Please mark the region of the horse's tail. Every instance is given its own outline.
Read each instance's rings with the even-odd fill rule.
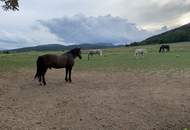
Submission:
[[[40,57],[39,56],[36,63],[37,69],[37,71],[34,77],[35,80],[38,76],[38,78],[41,76],[42,66],[43,68],[42,64],[43,66],[42,58]]]

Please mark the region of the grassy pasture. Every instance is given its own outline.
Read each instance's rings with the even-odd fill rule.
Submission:
[[[102,57],[98,56],[93,56],[89,62],[87,56],[88,55],[84,54],[83,55],[83,59],[81,60],[77,59],[76,63],[75,70],[95,70],[116,71],[138,70],[169,70],[167,69],[176,70],[180,70],[184,69],[189,70],[190,66],[190,43],[186,42],[188,43],[185,43],[171,44],[171,52],[163,54],[159,54],[158,52],[159,48],[159,45],[152,45],[133,47],[124,47],[120,48],[106,49],[103,51],[103,55]],[[4,54],[0,54],[0,72],[7,72],[16,71],[20,69],[34,69],[36,65],[36,60],[38,56],[47,53],[51,53],[60,54],[64,52],[28,52],[26,53],[20,53]],[[134,50],[137,48],[146,48],[148,52],[143,58],[135,58],[134,54]]]
[[[179,130],[183,128],[190,128],[190,106],[189,102],[190,70],[190,43],[171,44],[171,52],[164,54],[158,54],[159,45],[109,49],[105,49],[102,57],[98,56],[93,56],[89,62],[87,56],[85,53],[82,60],[77,59],[74,69],[77,70],[72,74],[73,83],[66,83],[64,80],[64,70],[49,71],[46,77],[48,85],[45,87],[39,86],[38,80],[32,80],[36,69],[36,60],[38,56],[47,53],[61,54],[63,52],[34,52],[22,53],[0,54],[0,104],[1,108],[0,115],[0,128],[3,129],[87,129],[120,129],[157,130],[166,129]],[[142,58],[135,58],[134,53],[136,48],[146,48],[149,52]]]

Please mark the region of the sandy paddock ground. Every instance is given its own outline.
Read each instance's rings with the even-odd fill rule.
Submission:
[[[54,70],[48,71],[46,80],[48,85],[44,87],[39,85],[37,81],[33,81],[34,72],[29,70],[25,70],[13,73],[2,73],[0,76],[0,129],[5,130],[79,130],[101,129],[106,130],[176,130],[180,130],[183,128],[190,128],[190,72],[166,72],[168,73],[160,72],[112,72],[78,71],[74,71],[73,74],[72,83],[66,83],[64,80],[64,70]]]

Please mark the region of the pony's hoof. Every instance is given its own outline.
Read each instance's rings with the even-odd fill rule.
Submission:
[[[66,82],[69,82],[67,81],[69,80],[65,79]]]
[[[72,81],[73,80],[69,80],[70,84]]]

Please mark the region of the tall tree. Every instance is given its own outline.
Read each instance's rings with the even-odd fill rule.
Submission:
[[[19,5],[18,0],[0,0],[0,1],[5,3],[4,4],[2,7],[5,11],[11,10],[16,11],[20,10],[19,9]]]

